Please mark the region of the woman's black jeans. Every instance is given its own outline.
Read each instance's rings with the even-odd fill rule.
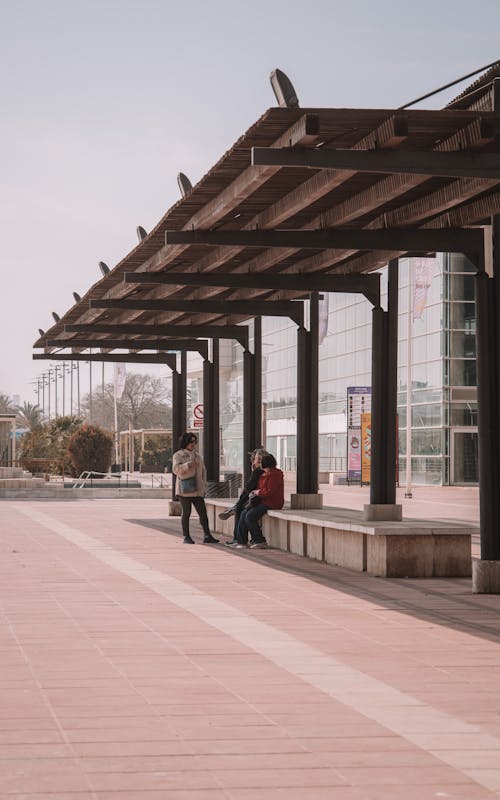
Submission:
[[[186,497],[178,495],[178,498],[181,504],[182,513],[181,516],[182,530],[184,537],[188,537],[190,535],[189,528],[189,521],[191,513],[191,506],[194,505],[199,517],[200,523],[204,532],[205,536],[210,535],[209,523],[204,498],[200,496],[192,496]]]

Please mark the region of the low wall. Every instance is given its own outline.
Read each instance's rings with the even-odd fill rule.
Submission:
[[[454,524],[433,520],[404,520],[400,522],[364,522],[359,511],[326,507],[318,510],[298,511],[286,508],[278,511],[269,511],[263,518],[263,532],[270,546],[282,550],[380,577],[468,577],[472,574],[471,535],[479,531],[475,526]],[[229,500],[205,499],[211,528],[221,534],[232,535],[234,518],[224,521],[218,520],[218,514],[232,504]]]

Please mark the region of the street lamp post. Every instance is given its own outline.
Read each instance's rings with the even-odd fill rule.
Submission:
[[[51,381],[51,376],[53,371],[52,368],[49,368],[47,373],[48,401],[48,419],[50,422],[51,416],[51,385],[50,387]]]
[[[55,365],[54,369],[55,399],[55,417],[57,420],[58,414],[58,388],[57,384],[59,372],[60,368],[59,365]]]

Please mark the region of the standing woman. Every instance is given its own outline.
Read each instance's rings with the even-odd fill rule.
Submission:
[[[199,517],[204,533],[203,543],[214,544],[219,542],[210,533],[208,520],[204,497],[207,488],[206,479],[206,471],[204,463],[196,449],[198,441],[197,436],[192,433],[186,432],[179,438],[179,450],[174,453],[172,469],[177,478],[176,485],[176,492],[181,504],[182,513],[181,518],[184,543],[189,544],[195,544],[189,533],[189,521],[191,513],[191,506],[194,505]]]

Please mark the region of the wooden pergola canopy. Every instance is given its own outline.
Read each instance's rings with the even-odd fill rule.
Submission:
[[[500,211],[500,113],[492,111],[498,66],[482,85],[473,110],[450,107],[440,110],[342,109],[328,108],[270,108],[232,147],[195,187],[168,211],[148,235],[35,342],[35,347],[52,348],[83,339],[114,348],[117,336],[106,325],[120,326],[121,347],[134,348],[133,340],[145,331],[153,338],[179,337],[196,328],[209,338],[211,330],[237,325],[259,312],[270,315],[313,291],[334,291],[333,277],[343,277],[346,291],[358,291],[378,304],[378,288],[372,283],[349,283],[347,278],[374,271],[400,255],[454,249],[467,253],[481,270],[482,232],[474,230]],[[172,272],[178,283],[167,280]]]

